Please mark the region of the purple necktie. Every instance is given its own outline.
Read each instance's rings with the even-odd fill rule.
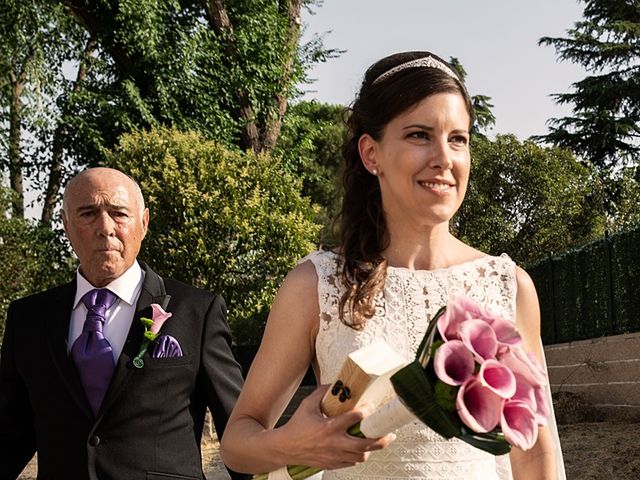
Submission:
[[[103,333],[106,312],[114,303],[118,296],[106,289],[93,289],[83,296],[82,301],[88,309],[82,332],[71,348],[71,354],[74,361],[91,408],[96,417],[115,369],[113,354],[111,346]]]

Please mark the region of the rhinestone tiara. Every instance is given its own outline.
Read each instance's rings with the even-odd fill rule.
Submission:
[[[396,66],[378,76],[372,83],[372,85],[376,84],[390,77],[399,72],[408,68],[420,67],[435,68],[444,72],[448,75],[458,80],[459,80],[458,76],[454,72],[454,71],[442,62],[436,59],[431,56],[427,56],[406,62]]]

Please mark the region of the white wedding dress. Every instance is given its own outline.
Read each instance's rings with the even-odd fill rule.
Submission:
[[[516,294],[515,263],[506,255],[496,257],[488,256],[449,268],[429,271],[417,271],[404,268],[388,267],[384,292],[377,296],[375,314],[360,332],[345,326],[338,318],[338,306],[343,290],[338,271],[339,256],[332,252],[318,250],[300,261],[310,260],[314,265],[318,276],[318,290],[320,313],[320,324],[316,344],[316,352],[321,374],[321,384],[334,382],[347,355],[377,339],[383,339],[397,352],[412,361],[430,320],[439,308],[458,295],[465,295],[507,319],[514,319]],[[508,455],[496,457],[455,438],[446,440],[417,420],[395,431],[397,438],[385,449],[372,453],[367,461],[354,467],[324,472],[322,478],[326,480],[396,479],[503,480],[512,478]]]

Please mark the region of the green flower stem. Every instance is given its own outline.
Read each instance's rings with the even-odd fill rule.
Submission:
[[[137,355],[133,360],[134,365],[138,368],[142,368],[143,364],[142,357],[147,350],[150,343],[156,339],[157,334],[152,332],[150,329],[153,325],[153,320],[145,317],[141,317],[140,320],[143,325],[145,330],[143,334],[143,338],[140,349]]]
[[[149,339],[145,337],[142,342],[141,345],[138,355],[134,358],[140,359],[145,353],[150,343],[150,341]]]
[[[356,423],[358,424],[353,425],[348,431],[349,434],[353,436],[361,438],[365,438],[365,436],[361,430],[360,427],[360,423]]]
[[[303,480],[323,470],[315,467],[297,466],[287,467],[288,472],[290,476],[293,480]]]

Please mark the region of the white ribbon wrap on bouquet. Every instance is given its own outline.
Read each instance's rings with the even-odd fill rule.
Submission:
[[[274,471],[269,472],[268,479],[271,480],[292,480],[292,478],[288,473],[287,466],[284,466],[279,469]]]
[[[408,410],[397,396],[395,396],[383,406],[379,408],[372,414],[361,421],[360,428],[361,432],[368,438],[377,438],[388,434],[416,419],[416,417]]]

